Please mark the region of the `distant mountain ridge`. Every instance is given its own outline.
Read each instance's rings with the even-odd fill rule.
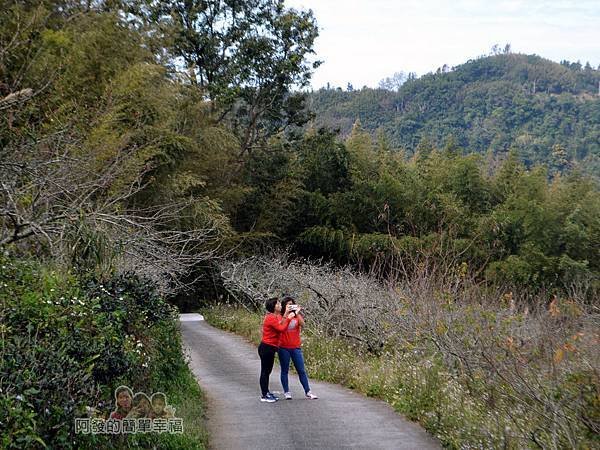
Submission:
[[[409,155],[423,139],[441,148],[450,139],[466,152],[497,155],[514,148],[526,164],[547,164],[561,171],[574,167],[600,177],[600,71],[586,64],[564,62],[558,63],[533,55],[505,53],[472,60],[451,69],[443,67],[439,71],[406,81],[398,91],[364,88],[360,90],[322,89],[310,93],[310,104],[316,115],[314,125],[339,128],[343,136],[347,135],[358,118],[365,129],[374,133],[381,128],[392,146],[405,149]]]

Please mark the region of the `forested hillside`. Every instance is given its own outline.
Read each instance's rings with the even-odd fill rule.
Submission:
[[[402,148],[412,155],[420,141],[426,139],[440,147],[452,140],[465,152],[473,152],[493,157],[513,149],[527,166],[544,163],[553,170],[562,172],[574,167],[600,177],[600,71],[586,64],[564,62],[559,64],[534,55],[504,53],[472,60],[453,68],[444,67],[436,72],[417,78],[411,77],[396,90],[363,88],[359,90],[321,89],[311,94],[311,105],[316,113],[315,123],[341,129],[343,135],[348,135],[355,120],[359,119],[363,127],[373,134],[380,130],[384,131],[392,146]]]
[[[433,430],[442,430],[449,447],[569,447],[575,441],[592,448],[598,436],[597,308],[600,289],[600,194],[596,180],[581,171],[597,175],[600,155],[600,102],[596,96],[599,71],[510,53],[472,61],[457,68],[407,81],[398,92],[368,89],[355,92],[327,90],[304,94],[319,63],[312,62],[318,29],[313,12],[288,9],[282,0],[103,1],[47,0],[39,2],[0,0],[0,448],[201,448],[207,444],[201,426],[202,400],[181,353],[175,306],[187,311],[223,299],[256,307],[267,297],[292,291],[314,308],[314,318],[336,318],[315,328],[316,336],[335,339],[377,368],[384,351],[421,369],[392,377],[373,391],[403,404],[400,409]],[[122,384],[170,394],[190,426],[183,435],[87,436],[74,433],[73,419],[87,415],[108,418],[114,388]],[[426,385],[412,404],[401,390],[415,381]],[[452,412],[464,404],[476,405],[457,421]],[[446,403],[443,409],[429,395],[437,390]],[[444,394],[446,387],[462,394],[453,398]],[[342,135],[319,123],[342,128]],[[537,420],[527,421],[533,407]]]
[[[311,13],[284,9],[283,3],[266,1],[237,10],[223,5],[209,13],[202,4],[128,2],[90,7],[58,0],[36,6],[9,2],[3,19],[0,141],[2,145],[2,244],[32,249],[102,276],[127,269],[151,278],[166,291],[179,296],[203,285],[214,286],[211,261],[231,252],[253,252],[271,246],[291,246],[298,254],[387,271],[395,258],[440,255],[441,248],[485,280],[561,290],[575,278],[588,277],[596,287],[600,246],[599,193],[593,181],[564,169],[576,163],[591,168],[598,148],[600,102],[591,94],[599,78],[598,71],[510,53],[472,61],[453,70],[407,81],[398,92],[365,89],[358,92],[318,91],[308,99],[316,110],[311,114],[304,90],[316,65],[308,62],[318,30]],[[351,108],[353,126],[346,139],[325,128],[306,127],[310,119],[326,122],[343,107]],[[206,26],[209,21],[224,21],[218,33]],[[544,159],[549,154],[549,168],[531,166]],[[472,146],[486,155],[469,154]],[[406,151],[393,148],[399,139]],[[357,109],[362,123],[353,123]]]

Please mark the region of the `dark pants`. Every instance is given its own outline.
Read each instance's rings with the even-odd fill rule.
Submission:
[[[266,396],[269,390],[268,388],[269,384],[269,378],[273,368],[275,355],[277,352],[278,348],[261,342],[258,348],[258,353],[261,360],[260,385],[262,397]]]
[[[290,359],[291,359],[295,367],[299,377],[299,379],[306,393],[310,391],[309,383],[304,364],[302,350],[299,348],[294,349],[280,348],[278,352],[281,368],[281,374],[280,376],[282,385],[284,392],[289,392],[289,387],[288,378]]]

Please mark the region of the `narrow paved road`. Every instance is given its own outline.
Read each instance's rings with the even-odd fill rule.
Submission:
[[[311,380],[311,389],[321,397],[317,400],[305,399],[297,376],[290,374],[290,385],[294,400],[283,400],[271,404],[260,402],[258,380],[260,362],[255,347],[238,336],[219,330],[200,320],[201,316],[181,315],[181,328],[186,352],[191,357],[190,366],[208,398],[208,423],[211,447],[218,450],[262,449],[440,449],[439,443],[416,424],[408,421],[395,413],[389,405],[377,400],[367,398],[340,386]],[[272,391],[281,391],[279,369],[276,365],[271,377],[270,386]]]

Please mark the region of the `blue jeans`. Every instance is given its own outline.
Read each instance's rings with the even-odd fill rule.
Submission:
[[[282,386],[285,392],[289,392],[288,374],[289,372],[290,359],[292,360],[295,368],[299,376],[300,381],[306,393],[310,391],[309,383],[304,364],[303,354],[301,348],[292,349],[284,348],[279,348],[278,353],[281,369],[281,375],[280,377]]]

